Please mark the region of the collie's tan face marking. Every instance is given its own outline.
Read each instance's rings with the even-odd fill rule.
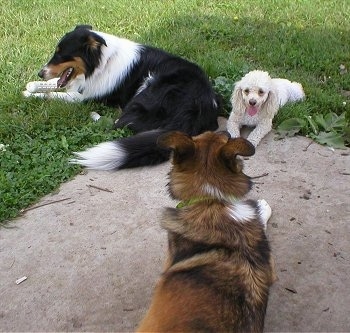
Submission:
[[[173,167],[170,173],[171,180],[169,184],[169,189],[172,196],[177,199],[184,200],[197,196],[232,197],[240,197],[247,193],[250,189],[250,182],[249,177],[242,172],[243,168],[242,161],[236,156],[250,156],[254,154],[255,150],[253,146],[246,140],[242,138],[230,139],[226,134],[210,132],[206,132],[193,138],[180,132],[170,132],[160,137],[158,143],[161,147],[170,148],[173,152]]]
[[[85,75],[86,71],[84,62],[83,61],[80,57],[75,57],[73,60],[64,62],[57,64],[49,64],[45,66],[44,67],[42,71],[43,71],[43,79],[48,80],[50,79],[59,77],[66,71],[70,68],[74,69],[73,70],[69,77],[69,81],[75,79],[78,75],[83,74]]]

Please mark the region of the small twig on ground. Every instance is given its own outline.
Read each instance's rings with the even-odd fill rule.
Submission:
[[[70,204],[76,203],[75,202],[75,200],[68,202],[67,205]]]
[[[16,260],[15,258],[14,258],[12,263],[9,268],[10,270],[12,268]]]
[[[264,177],[268,175],[269,175],[269,173],[265,173],[263,174],[258,176],[250,177],[251,179],[255,179]]]
[[[93,188],[103,191],[111,193],[113,193],[113,191],[107,188],[102,188],[94,185],[88,184],[87,186],[91,188]]]
[[[342,175],[350,175],[350,173],[346,172],[338,172]]]
[[[327,155],[321,154],[319,151],[318,153],[319,155],[323,157],[330,157],[332,155]]]
[[[291,288],[289,288],[285,287],[284,289],[292,293],[297,294],[297,291],[295,289]]]
[[[310,141],[310,142],[303,150],[303,151],[307,151],[308,149],[311,145],[311,143],[312,145],[314,141]]]
[[[57,200],[49,202],[42,204],[32,207],[31,207],[21,210],[21,214],[22,213],[32,210],[45,206],[60,202],[72,199],[70,198],[65,198],[63,199]]]

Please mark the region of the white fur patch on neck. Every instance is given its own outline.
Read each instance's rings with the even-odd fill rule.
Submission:
[[[226,199],[225,195],[217,188],[207,183],[202,186],[202,190],[204,193],[204,195],[207,195],[215,198],[222,199]]]
[[[85,99],[93,98],[97,98],[105,95],[111,92],[121,84],[134,64],[138,62],[140,58],[140,52],[144,46],[129,40],[121,38],[101,32],[92,31],[106,40],[107,47],[102,45],[102,51],[100,64],[94,71],[91,76],[86,79],[83,94]]]
[[[252,207],[249,203],[243,202],[235,202],[227,207],[228,213],[232,218],[238,222],[247,222],[253,220],[257,218],[257,213],[255,207]]]
[[[233,202],[237,200],[237,198],[236,197],[232,195],[233,196],[226,195],[219,190],[219,189],[214,186],[207,183],[201,187],[204,196],[209,196],[220,200],[224,200],[229,202]]]

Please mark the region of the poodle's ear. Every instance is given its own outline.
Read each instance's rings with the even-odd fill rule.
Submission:
[[[277,93],[273,90],[273,89],[269,91],[267,99],[263,105],[263,108],[265,112],[269,115],[271,119],[274,117],[277,112],[279,108]]]
[[[173,131],[160,135],[157,141],[157,145],[161,148],[170,149],[173,153],[173,160],[175,164],[180,163],[189,158],[192,158],[195,152],[195,145],[191,137],[184,133],[177,131]]]
[[[243,112],[245,111],[245,107],[243,98],[241,86],[240,81],[236,83],[231,97],[232,110],[237,112],[239,111]]]

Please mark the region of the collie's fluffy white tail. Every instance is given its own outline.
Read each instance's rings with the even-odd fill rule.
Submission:
[[[77,156],[69,161],[73,164],[78,164],[90,169],[101,170],[116,170],[120,169],[159,164],[169,159],[170,155],[170,151],[158,147],[157,140],[160,135],[166,131],[163,130],[152,130],[115,141],[102,143],[85,151],[73,153]]]
[[[79,164],[89,169],[102,170],[110,170],[119,169],[124,162],[126,158],[126,153],[121,145],[116,142],[104,142],[94,147],[90,148],[85,151],[81,152],[75,152],[76,158],[70,160],[70,163],[75,164]]]

